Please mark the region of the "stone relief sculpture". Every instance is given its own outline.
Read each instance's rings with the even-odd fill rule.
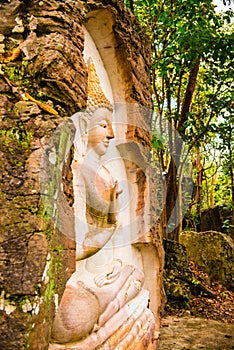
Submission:
[[[74,181],[73,181],[75,197],[74,208],[76,220],[76,254],[77,264],[76,271],[69,280],[55,317],[52,333],[52,341],[49,347],[50,350],[61,349],[74,349],[78,350],[93,349],[154,349],[155,317],[148,307],[149,299],[149,292],[143,288],[144,280],[144,273],[140,267],[116,256],[113,237],[118,229],[118,202],[121,192],[114,174],[102,163],[102,157],[106,154],[110,141],[114,136],[112,125],[113,106],[105,96],[102,90],[99,79],[93,61],[88,61],[88,98],[86,111],[77,113],[73,117],[77,127],[77,133],[74,160],[72,165]]]

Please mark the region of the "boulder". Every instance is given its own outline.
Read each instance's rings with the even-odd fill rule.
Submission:
[[[234,291],[234,243],[232,239],[227,235],[216,231],[196,232],[189,231],[187,232],[183,232],[180,236],[180,243],[184,245],[186,248],[189,259],[193,260],[197,265],[203,268],[209,276],[209,281],[207,281],[210,285],[214,282],[218,282],[229,289]]]
[[[164,282],[164,286],[165,290],[168,300],[171,300],[181,302],[185,302],[189,300],[191,296],[190,285],[193,278],[192,272],[189,267],[188,260],[186,252],[186,248],[181,244],[177,242],[170,240],[164,240],[165,258],[164,272],[163,274]]]
[[[196,296],[201,295],[208,298],[214,298],[215,296],[213,292],[199,281],[198,281],[190,268],[189,263],[189,258],[185,246],[175,241],[169,240],[164,240],[165,258],[165,262],[163,275],[164,281],[164,287],[167,297],[168,302],[179,305],[186,304],[190,299],[192,295]]]

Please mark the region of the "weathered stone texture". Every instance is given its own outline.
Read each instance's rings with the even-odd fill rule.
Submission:
[[[116,44],[115,48],[117,57],[119,61],[119,67],[123,72],[126,102],[135,103],[137,102],[141,105],[152,109],[151,89],[149,80],[150,64],[151,59],[149,41],[147,45],[146,35],[139,26],[139,23],[133,15],[128,11],[126,9],[123,1],[99,1],[87,0],[87,6],[90,12],[101,8],[106,9],[112,13],[114,18],[113,31],[115,35]]]
[[[201,232],[200,233],[194,232],[185,232],[180,235],[180,241],[186,248],[189,258],[194,261],[197,265],[202,267],[208,273],[209,279],[208,283],[219,282],[231,290],[234,290],[234,243],[232,239],[225,234],[213,231]]]
[[[196,296],[201,295],[208,298],[214,298],[215,296],[213,292],[208,288],[202,284],[198,281],[190,268],[189,263],[189,257],[186,250],[186,247],[180,243],[170,240],[164,240],[165,256],[165,267],[163,273],[165,291],[167,296],[167,300],[168,304],[177,304],[181,306],[184,302],[185,307],[192,295]]]
[[[45,205],[41,199],[39,182],[41,158],[50,137],[59,125],[74,113],[86,107],[87,73],[82,54],[84,43],[82,26],[85,22],[85,15],[91,11],[104,9],[112,13],[114,20],[113,28],[116,54],[125,84],[125,101],[132,103],[138,103],[151,109],[151,96],[148,77],[150,62],[150,55],[136,20],[124,7],[123,1],[71,1],[40,0],[28,1],[13,0],[0,2],[1,15],[0,32],[3,36],[3,46],[5,51],[1,55],[0,94],[1,142],[0,153],[1,183],[0,268],[1,272],[0,281],[1,349],[8,350],[28,348],[34,350],[47,349],[55,310],[55,300],[60,301],[66,281],[74,269],[74,256],[75,246],[72,237],[72,212],[62,192],[57,195],[62,204],[56,212],[60,218],[59,227],[64,227],[64,223],[69,216],[67,229],[71,234],[70,239],[54,228],[54,223],[49,220]],[[144,122],[141,114],[143,128],[128,128],[128,138],[139,141],[149,148],[150,140],[148,128],[151,116],[149,112]],[[51,181],[58,180],[58,186],[62,183],[67,184],[69,163],[69,158],[64,166],[63,178],[55,172]],[[67,140],[61,141],[62,137],[58,137],[57,150],[65,152]],[[72,205],[72,194],[69,188],[65,191]],[[62,168],[61,161],[57,163],[57,171]],[[26,100],[25,93],[29,94],[32,98]],[[20,45],[19,55],[14,50]],[[51,209],[55,203],[50,202]]]
[[[83,36],[81,28],[81,12],[78,1],[75,6],[68,2],[58,1],[43,2],[43,7],[38,0],[26,3],[22,1],[13,1],[0,4],[2,20],[0,26],[1,34],[3,34],[6,53],[23,42],[20,56],[7,62],[5,53],[0,57],[3,61],[0,78],[1,140],[1,228],[0,253],[1,275],[0,279],[1,297],[1,347],[5,349],[22,349],[28,345],[32,349],[47,349],[54,309],[54,296],[57,292],[61,297],[66,282],[74,268],[74,242],[54,231],[49,221],[42,220],[45,213],[40,197],[40,185],[39,180],[41,156],[47,140],[63,119],[79,109],[85,106],[86,86],[84,63],[82,58]],[[36,102],[23,99],[25,91],[35,99],[57,110],[59,115],[49,113]],[[18,19],[22,20],[21,29],[16,27]],[[74,9],[77,16],[72,16]],[[23,305],[32,305],[27,308]]]
[[[186,249],[183,245],[171,240],[164,240],[165,257],[164,276],[164,283],[165,291],[167,295],[169,300],[182,302],[189,300],[191,296],[190,285],[192,281],[193,276],[188,263],[188,258],[186,253]]]

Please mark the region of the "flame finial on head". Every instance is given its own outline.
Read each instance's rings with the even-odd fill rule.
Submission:
[[[93,63],[91,58],[89,58],[87,63],[88,71],[88,91],[87,108],[93,107],[97,108],[98,107],[102,107],[107,108],[113,110],[113,107],[111,103],[107,98],[105,95],[101,86],[100,80],[97,74],[94,63]]]

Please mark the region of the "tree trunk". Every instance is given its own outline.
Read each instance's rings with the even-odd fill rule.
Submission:
[[[173,159],[171,159],[168,171],[167,178],[167,189],[166,202],[166,216],[167,224],[171,217],[172,220],[171,227],[167,227],[167,239],[178,241],[179,237],[179,231],[177,226],[174,230],[172,227],[176,225],[178,212],[176,207],[175,206],[176,201],[178,193],[178,187],[177,168],[175,162]]]
[[[209,198],[210,202],[210,207],[213,208],[215,204],[214,201],[214,193],[216,181],[217,176],[217,172],[215,172],[212,177],[211,181],[210,194]]]
[[[174,221],[176,226],[174,230],[170,231],[167,235],[168,239],[171,239],[177,241],[179,240],[179,232],[180,226],[176,224],[179,221],[178,216],[180,212],[180,209],[176,210],[175,206],[177,198],[179,192],[178,183],[179,179],[178,178],[180,162],[180,158],[182,149],[182,140],[176,138],[174,147],[175,151],[175,155],[174,159],[171,157],[170,163],[167,176],[167,186],[166,209],[167,215],[166,213],[167,220],[170,218],[173,210],[175,207],[175,216]],[[181,116],[176,128],[180,133],[184,134],[186,129],[184,125],[188,118],[188,114],[190,110],[193,95],[195,90],[197,77],[199,70],[199,60],[197,60],[194,65],[190,73],[190,74],[180,114]]]
[[[234,236],[234,179],[233,162],[233,158],[232,139],[232,130],[230,129],[228,137],[228,163],[229,173],[231,181],[231,193],[232,211],[232,219],[231,234],[233,238]]]
[[[197,151],[196,164],[196,174],[197,172],[196,181],[196,197],[195,195],[196,207],[197,213],[199,220],[197,224],[197,231],[200,232],[201,215],[202,203],[202,191],[203,173],[203,165],[201,161],[201,150],[199,150]]]

